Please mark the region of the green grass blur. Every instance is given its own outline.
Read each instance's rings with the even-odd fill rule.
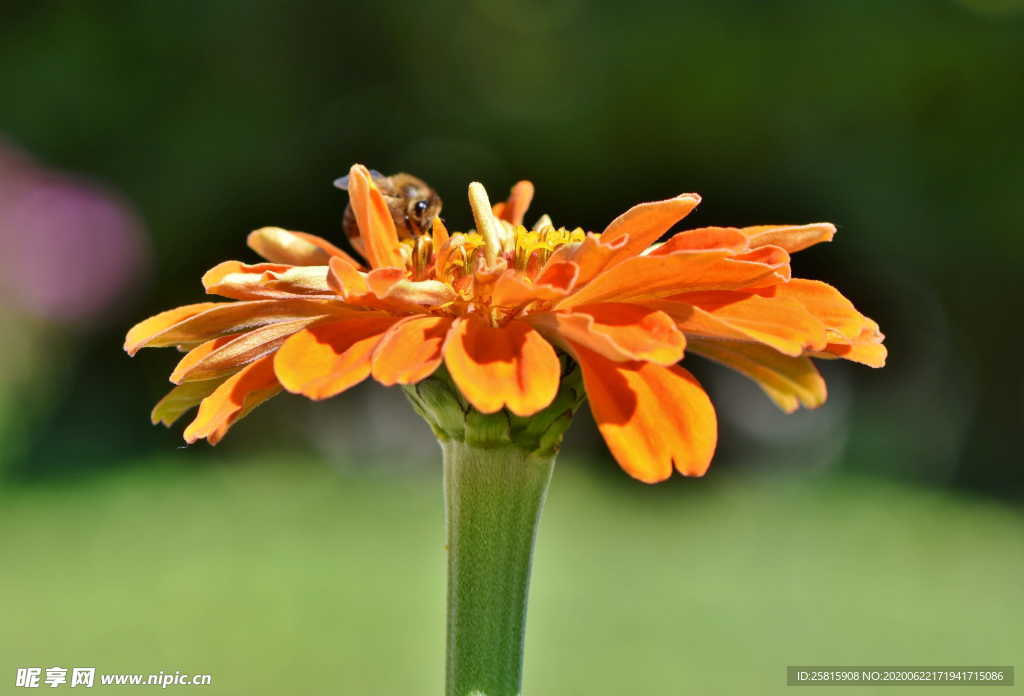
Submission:
[[[593,463],[567,458],[556,473],[542,525],[532,591],[525,686],[529,694],[784,694],[786,664],[1014,664],[1024,643],[1024,610],[1018,597],[1024,568],[1024,518],[1018,512],[947,494],[854,477],[742,476],[726,485],[705,481],[665,488],[611,486],[586,471]],[[337,473],[318,460],[269,457],[244,464],[223,459],[183,472],[166,459],[141,462],[142,468],[70,486],[11,489],[0,494],[0,588],[0,673],[6,682],[18,666],[94,666],[101,672],[210,672],[214,683],[203,694],[439,694],[443,661],[443,588],[442,507],[438,471],[394,478],[383,460],[374,474]],[[974,693],[971,688],[943,687],[941,694]],[[844,693],[873,693],[855,686]]]

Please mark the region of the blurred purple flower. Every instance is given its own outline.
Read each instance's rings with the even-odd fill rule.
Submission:
[[[140,276],[148,252],[142,227],[130,205],[115,194],[97,185],[71,176],[41,168],[28,157],[0,140],[0,248],[4,250],[5,272],[0,278],[0,291],[14,308],[45,321],[78,322],[95,317],[110,308]]]

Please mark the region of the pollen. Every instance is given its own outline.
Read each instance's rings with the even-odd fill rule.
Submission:
[[[533,276],[548,260],[554,251],[568,244],[581,244],[585,238],[585,233],[580,227],[570,231],[563,228],[556,229],[549,224],[537,230],[527,231],[524,227],[518,226],[515,231],[512,267]]]

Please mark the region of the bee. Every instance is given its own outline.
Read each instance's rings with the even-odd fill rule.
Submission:
[[[440,213],[442,206],[442,200],[435,191],[421,179],[410,174],[400,173],[389,176],[385,176],[374,170],[370,171],[375,184],[380,191],[388,207],[400,239],[408,239],[430,234],[433,221]],[[361,246],[357,221],[350,203],[344,211],[343,228],[350,241],[358,250]],[[344,176],[333,182],[336,187],[343,190],[348,190],[348,176]]]

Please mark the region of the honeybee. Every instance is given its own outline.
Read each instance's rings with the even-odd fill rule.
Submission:
[[[433,189],[419,178],[407,173],[399,173],[386,177],[373,169],[370,174],[387,204],[400,239],[409,239],[430,233],[433,221],[440,213],[442,206],[442,200]],[[361,245],[359,241],[359,231],[354,211],[349,203],[344,211],[343,222],[344,231],[357,250]],[[344,176],[333,182],[336,187],[343,190],[348,190],[348,176]]]

